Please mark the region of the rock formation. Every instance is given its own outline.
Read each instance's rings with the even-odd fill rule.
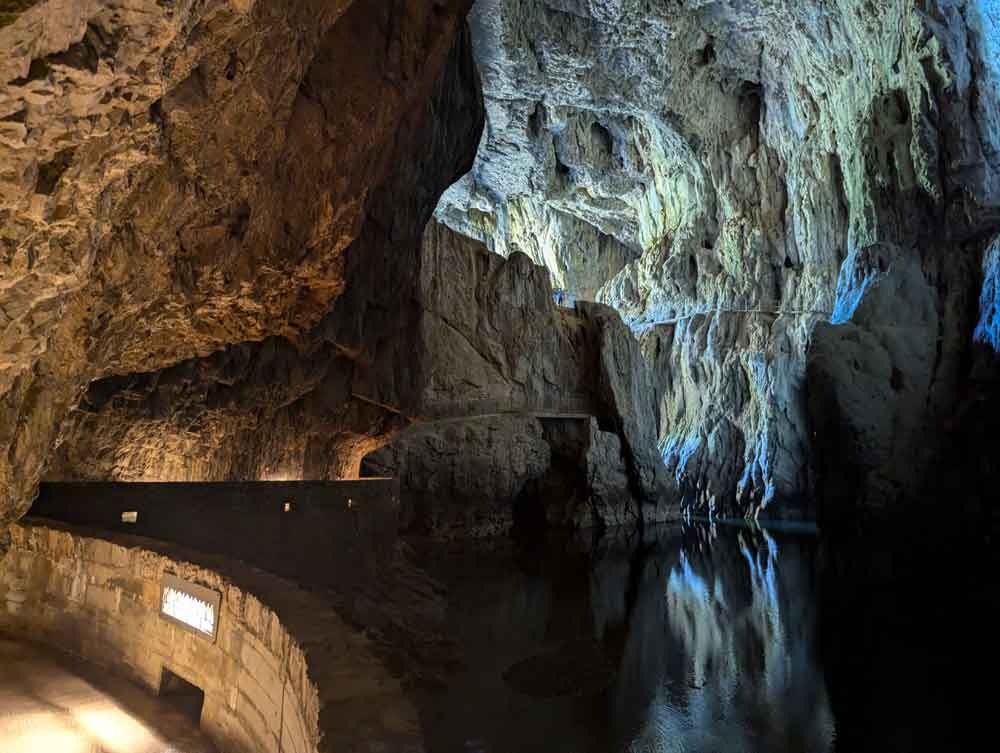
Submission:
[[[342,274],[347,286],[318,324],[295,338],[274,336],[259,342],[239,343],[202,358],[189,359],[163,370],[96,380],[64,428],[50,475],[56,478],[90,478],[202,480],[251,478],[335,478],[356,476],[361,457],[404,425],[420,393],[420,376],[412,357],[418,310],[412,303],[422,231],[441,190],[467,167],[482,125],[481,100],[466,34],[459,36],[428,105],[406,117],[398,159],[385,183],[371,192],[361,233],[344,253]]]
[[[665,472],[688,510],[720,515],[811,515],[810,492],[883,510],[926,491],[914,453],[930,466],[989,430],[974,410],[994,368],[998,251],[987,251],[1000,230],[1000,12],[994,0],[766,0],[601,0],[478,0],[470,16],[471,42],[460,31],[470,0],[211,0],[192,2],[38,0],[0,5],[0,367],[0,522],[23,513],[46,463],[53,477],[149,478],[342,477],[357,474],[362,458],[415,421],[485,415],[484,421],[422,427],[372,459],[373,466],[398,469],[417,487],[455,491],[456,520],[484,509],[488,528],[554,483],[585,491],[545,519],[579,523],[661,515],[621,499],[655,500]],[[504,262],[426,220],[435,206],[437,221],[506,258]],[[580,412],[594,420],[531,416]],[[452,451],[465,442],[481,459]]]
[[[976,288],[970,253],[934,270],[925,270],[913,256],[901,255],[887,266],[886,277],[866,292],[850,320],[837,325],[819,324],[814,332],[808,360],[810,416],[815,440],[816,487],[818,495],[847,509],[827,517],[844,517],[866,507],[869,513],[884,512],[922,495],[951,438],[941,429],[952,416],[961,390],[962,362],[971,348],[969,336],[974,322],[968,292]]]
[[[358,258],[381,240],[402,243],[415,226],[416,238],[440,191],[466,169],[482,106],[466,48],[454,43],[469,4],[466,0],[439,2],[218,0],[179,3],[45,0],[24,11],[0,32],[0,299],[0,522],[25,511],[65,416],[91,381],[134,375],[139,392],[156,383],[184,395],[190,411],[170,421],[151,413],[153,434],[122,426],[136,463],[152,468],[216,463],[192,437],[191,423],[225,421],[225,403],[242,390],[250,402],[288,404],[300,397],[303,383],[326,383],[318,400],[363,436],[380,430],[381,408],[372,416],[349,399],[351,375],[337,368],[335,355],[354,363],[361,352],[310,337],[355,268],[392,256],[389,247],[368,261]],[[247,440],[261,415],[252,410],[232,420]],[[268,456],[268,437],[249,440],[248,456]],[[393,196],[378,191],[392,172],[406,190]],[[326,347],[307,370],[291,354]],[[98,383],[91,400],[110,392]],[[353,292],[362,301],[372,286]],[[108,462],[97,453],[86,462]],[[204,383],[190,376],[207,371]]]
[[[425,381],[414,428],[366,460],[368,474],[400,476],[410,504],[408,524],[435,531],[483,534],[505,532],[520,515],[536,529],[545,524],[588,527],[661,519],[671,510],[655,445],[657,406],[653,381],[636,341],[614,311],[600,304],[580,303],[572,310],[555,305],[548,272],[518,252],[505,259],[442,225],[430,223],[425,234],[420,263],[420,340],[414,356]]]
[[[369,243],[368,226],[348,252],[348,288],[317,328],[297,344],[280,337],[237,346],[157,372],[99,380],[92,385],[82,406],[67,420],[49,476],[62,479],[195,480],[355,477],[362,456],[410,425],[417,425],[368,464],[368,472],[403,477],[410,524],[477,534],[504,532],[513,522],[515,508],[542,504],[542,490],[525,486],[544,482],[557,509],[544,511],[555,525],[594,525],[664,517],[668,509],[654,449],[657,407],[652,382],[637,343],[614,312],[598,304],[581,304],[576,312],[555,306],[547,272],[519,254],[506,260],[433,221],[428,225],[421,244],[401,220],[400,206],[393,204],[396,246],[380,235]],[[424,201],[414,220],[426,219],[434,202]],[[386,197],[399,196],[395,177],[385,187]]]
[[[914,364],[913,388],[930,377],[939,395],[913,417],[913,423],[930,427],[955,397],[955,370],[973,335],[959,309],[979,295],[970,273],[997,227],[1000,204],[999,10],[988,0],[782,2],[577,2],[573,0],[479,0],[470,19],[484,85],[489,123],[474,169],[442,199],[437,217],[504,254],[521,251],[548,267],[568,297],[596,298],[614,306],[641,336],[664,390],[659,444],[663,459],[683,490],[688,508],[725,514],[791,514],[809,487],[810,433],[804,388],[810,336],[816,322],[846,321],[876,279],[889,272],[886,247],[909,259],[892,273],[917,263],[933,302],[947,345],[939,365]],[[862,410],[892,385],[880,384],[857,406]],[[904,309],[920,293],[900,282]],[[894,425],[884,422],[877,432],[892,435]]]

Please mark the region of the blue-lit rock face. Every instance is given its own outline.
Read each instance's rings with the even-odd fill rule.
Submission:
[[[990,246],[984,255],[982,268],[983,280],[980,298],[980,317],[974,333],[975,339],[979,342],[987,344],[995,351],[1000,352],[1000,236]]]
[[[610,302],[639,333],[663,387],[659,450],[691,509],[744,514],[782,514],[786,502],[807,491],[811,436],[806,415],[807,350],[816,323],[853,321],[897,259],[917,259],[942,311],[942,326],[964,328],[931,369],[938,394],[955,387],[958,340],[971,341],[970,325],[955,309],[970,292],[969,259],[978,264],[982,240],[1000,208],[1000,10],[995,0],[947,0],[924,12],[908,0],[823,2],[667,3],[479,0],[470,16],[490,121],[473,170],[442,197],[437,218],[505,255],[519,250],[550,269],[555,285],[574,296]]]

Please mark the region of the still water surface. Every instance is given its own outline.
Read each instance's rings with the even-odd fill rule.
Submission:
[[[905,538],[883,547],[879,537],[833,545],[811,532],[768,530],[759,527],[695,524],[631,536],[617,535],[596,543],[574,539],[532,548],[501,544],[490,552],[474,546],[434,550],[424,564],[448,585],[451,602],[449,624],[463,660],[446,678],[446,688],[422,693],[421,714],[431,753],[857,753],[861,751],[978,750],[975,730],[997,689],[980,692],[971,682],[992,677],[976,670],[992,652],[993,630],[983,626],[995,601],[994,574],[972,571],[995,563],[979,558],[978,540],[957,553],[954,541],[927,552]]]

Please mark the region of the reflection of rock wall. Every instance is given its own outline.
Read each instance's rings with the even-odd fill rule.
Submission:
[[[621,734],[629,736],[629,751],[717,751],[721,753],[743,751],[749,733],[761,750],[829,750],[834,736],[833,718],[815,656],[815,591],[810,582],[809,563],[794,538],[783,540],[790,550],[784,557],[777,541],[764,531],[696,528],[688,531],[679,550],[668,558],[665,590],[661,552],[647,558],[639,579],[636,597],[627,614],[628,633],[614,702]],[[614,624],[615,618],[601,615],[597,624]]]
[[[659,448],[692,505],[702,510],[783,514],[770,503],[806,493],[809,438],[803,395],[809,335],[816,320],[845,320],[878,274],[878,249],[888,245],[921,262],[941,312],[956,306],[960,286],[971,296],[967,265],[977,264],[985,236],[995,235],[1000,197],[999,18],[988,0],[949,0],[925,10],[906,0],[870,4],[860,0],[674,4],[479,0],[471,16],[477,59],[483,76],[489,124],[473,171],[443,196],[438,218],[505,255],[520,250],[551,269],[556,287],[611,304],[646,337],[664,387]],[[937,382],[944,388],[958,364],[957,348],[948,346]],[[948,313],[946,326],[968,326]]]
[[[452,546],[442,546],[427,557],[428,566],[449,588],[449,625],[463,656],[442,694],[429,694],[419,702],[433,748],[459,749],[463,740],[476,739],[487,750],[522,750],[545,738],[553,751],[630,751],[634,753],[739,753],[753,740],[754,751],[828,751],[833,744],[833,717],[818,654],[817,613],[820,605],[815,568],[816,539],[732,528],[648,527],[642,535],[622,529],[597,541],[557,539],[550,547],[505,552],[504,545],[460,553]]]

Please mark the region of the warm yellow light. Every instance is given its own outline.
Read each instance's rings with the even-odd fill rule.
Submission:
[[[128,714],[112,704],[95,704],[76,711],[74,715],[81,728],[87,732],[92,739],[98,741],[98,749],[111,753],[161,753],[164,749],[162,741],[146,727]]]
[[[50,751],[62,753],[91,753],[94,748],[93,741],[65,722],[57,714],[48,712],[34,713],[6,714],[0,723],[0,749],[5,753],[40,753]]]
[[[8,713],[0,722],[0,750],[4,753],[125,753],[163,753],[171,748],[152,730],[110,701],[96,700],[75,703],[70,700],[63,714],[48,712]]]
[[[160,703],[137,686],[110,678],[101,681],[101,688],[84,678],[98,671],[67,659],[55,661],[36,647],[0,638],[0,753],[205,753],[212,748],[194,730],[180,713]]]

